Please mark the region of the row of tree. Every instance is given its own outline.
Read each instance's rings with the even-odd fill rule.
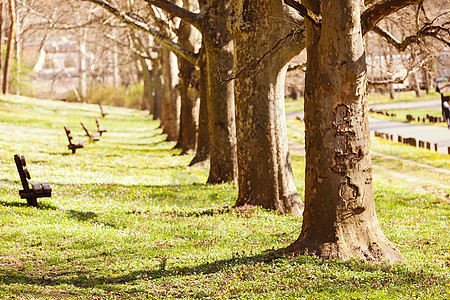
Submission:
[[[113,44],[128,52],[138,61],[145,84],[145,97],[153,117],[161,120],[161,125],[169,140],[177,141],[184,154],[196,149],[195,163],[209,159],[210,165],[208,183],[237,182],[240,191],[235,206],[254,205],[305,217],[299,239],[283,251],[291,253],[308,252],[328,258],[359,257],[376,260],[384,259],[401,260],[402,256],[382,233],[376,217],[372,185],[367,108],[367,71],[364,35],[374,32],[401,50],[430,36],[449,46],[449,13],[447,4],[415,0],[305,0],[301,3],[294,0],[187,0],[181,1],[149,0],[108,1],[104,0],[73,0],[84,13],[75,26],[53,25],[62,28],[80,28],[88,24],[110,29],[108,36]],[[301,201],[294,183],[289,154],[284,105],[284,85],[288,62],[305,48],[307,52],[305,102],[306,156],[305,203]],[[385,19],[392,14],[400,14],[414,21],[408,30],[388,32]],[[198,115],[195,108],[198,97],[200,102]],[[96,6],[81,5],[88,1]]]
[[[351,0],[306,0],[301,3],[291,0],[280,1],[258,0],[198,0],[199,11],[195,11],[195,3],[184,1],[182,5],[166,0],[145,0],[142,7],[130,0],[126,6],[101,0],[86,0],[102,7],[128,26],[150,33],[159,43],[179,56],[182,100],[180,137],[186,129],[183,117],[190,113],[186,102],[192,102],[187,92],[192,81],[193,65],[199,68],[201,102],[206,102],[208,119],[210,168],[208,183],[238,182],[239,194],[236,205],[259,205],[285,213],[300,215],[304,208],[302,229],[299,239],[283,251],[294,253],[307,251],[328,258],[359,257],[376,260],[382,259],[401,260],[402,256],[383,234],[376,218],[369,147],[369,130],[367,112],[367,80],[364,35],[373,30],[388,39],[394,39],[392,34],[377,25],[381,20],[407,6],[415,5],[417,23],[416,32],[408,38],[411,43],[426,35],[437,37],[448,44],[448,12],[430,20],[426,14],[426,2],[416,0],[355,1]],[[305,98],[306,154],[305,208],[294,185],[289,155],[284,110],[284,81],[288,62],[305,47],[308,53]],[[178,44],[171,38],[167,22],[156,14],[162,11],[168,13],[167,17],[178,17],[181,21],[177,34]],[[201,51],[192,52],[187,22],[201,33]],[[162,127],[167,130],[170,119],[161,112]],[[182,137],[179,141],[186,148],[186,141]],[[164,102],[170,98],[162,97]]]

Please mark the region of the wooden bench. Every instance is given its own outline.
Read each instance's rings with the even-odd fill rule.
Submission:
[[[31,177],[26,165],[26,161],[24,155],[15,154],[14,158],[19,174],[23,188],[23,190],[19,190],[19,194],[22,199],[27,199],[28,205],[36,207],[38,206],[37,202],[37,198],[47,197],[51,197],[52,187],[47,183],[31,183],[31,190],[28,181]]]
[[[65,131],[69,142],[68,149],[70,149],[74,155],[76,153],[76,149],[82,148],[84,147],[83,142],[80,141],[76,142],[72,142],[73,137],[70,130],[68,126],[64,126]]]
[[[107,129],[100,128],[99,120],[97,117],[95,120],[97,127],[97,131],[100,135],[101,137],[102,135],[102,133],[107,132]]]
[[[89,139],[90,140],[96,142],[94,141],[99,141],[99,135],[97,134],[90,134],[88,130],[81,121],[80,123]]]
[[[99,104],[99,106],[102,117],[104,117],[110,113],[104,112],[104,111],[101,104]]]

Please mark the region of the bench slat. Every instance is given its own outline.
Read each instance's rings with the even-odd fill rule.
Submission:
[[[33,191],[37,194],[42,194],[43,190],[41,184],[37,183],[31,183]]]

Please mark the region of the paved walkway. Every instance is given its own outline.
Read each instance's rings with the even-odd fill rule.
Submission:
[[[412,137],[425,142],[430,142],[432,145],[437,143],[439,152],[447,154],[450,146],[450,130],[444,127],[429,125],[416,125],[400,122],[396,122],[373,118],[369,118],[369,124],[371,132],[377,131],[395,136],[393,140],[397,140],[398,134],[404,138]],[[441,109],[440,100],[432,100],[430,101],[404,102],[396,103],[373,105],[369,107],[377,110],[400,109],[411,109],[426,108]],[[304,117],[304,112],[292,112],[285,115],[289,118]]]
[[[383,110],[404,109],[423,109],[425,108],[441,110],[441,100],[436,100],[421,101],[399,102],[382,104],[378,104],[370,105],[370,108],[376,110]]]

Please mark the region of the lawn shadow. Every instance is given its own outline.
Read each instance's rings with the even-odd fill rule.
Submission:
[[[34,285],[43,287],[48,286],[58,286],[62,285],[73,286],[80,288],[97,288],[106,291],[116,291],[115,285],[131,283],[137,280],[149,280],[179,276],[202,274],[213,274],[218,272],[225,268],[229,268],[240,264],[244,264],[252,262],[266,262],[268,263],[272,261],[271,252],[267,252],[258,255],[242,257],[237,257],[225,260],[221,260],[192,267],[183,267],[166,270],[166,266],[165,262],[156,269],[151,270],[145,269],[135,271],[125,275],[113,276],[95,276],[87,270],[68,271],[62,270],[42,275],[42,274],[37,275],[33,272],[29,273],[25,270],[17,272],[17,269],[0,265],[0,282],[5,285],[15,285],[20,284],[33,286]],[[133,287],[133,292],[141,294],[151,294],[146,290]]]

